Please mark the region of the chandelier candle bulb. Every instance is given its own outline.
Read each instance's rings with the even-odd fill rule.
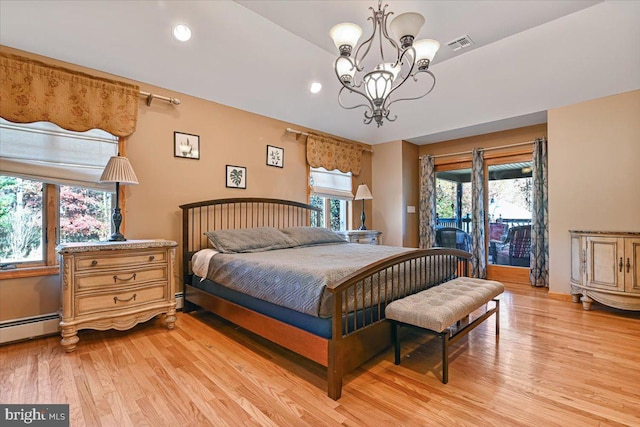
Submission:
[[[425,96],[433,90],[436,82],[435,75],[428,69],[440,45],[437,41],[429,39],[414,41],[425,21],[422,15],[412,12],[399,15],[391,21],[390,29],[397,39],[392,39],[387,28],[387,19],[394,12],[388,12],[379,0],[377,10],[370,8],[373,16],[369,18],[373,26],[371,35],[359,45],[357,44],[363,30],[357,25],[349,23],[336,24],[329,33],[340,54],[333,65],[338,80],[342,86],[338,93],[338,101],[340,106],[346,109],[365,108],[364,123],[369,124],[375,121],[379,128],[385,120],[393,122],[398,116],[390,116],[390,106],[397,101],[416,100]],[[396,90],[410,78],[419,89],[418,95],[392,99]],[[364,103],[353,105],[346,105],[341,97],[351,95],[364,97]],[[378,54],[379,60],[372,63],[377,64],[373,69],[365,70],[365,59],[369,53]],[[423,80],[418,78],[422,73],[431,77],[431,85],[421,88]],[[385,51],[388,55],[391,50],[393,56],[385,61]]]

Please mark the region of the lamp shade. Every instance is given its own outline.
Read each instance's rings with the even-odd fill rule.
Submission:
[[[435,40],[431,39],[422,39],[417,41],[413,45],[416,51],[416,61],[423,59],[427,59],[431,62],[440,47],[440,43]]]
[[[352,83],[354,76],[356,72],[356,68],[354,64],[351,60],[352,59],[342,56],[337,59],[336,64],[336,71],[339,77],[343,82],[348,84]]]
[[[424,17],[418,13],[411,12],[400,14],[391,21],[390,28],[398,40],[409,35],[413,40],[417,35],[425,21]]]
[[[373,197],[367,185],[365,184],[360,184],[358,187],[354,200],[369,200],[373,199]]]
[[[342,23],[338,24],[331,28],[330,32],[330,36],[333,40],[336,47],[340,50],[342,46],[348,46],[352,49],[354,48],[362,34],[362,28],[356,24],[350,23]]]
[[[138,180],[132,167],[129,161],[126,157],[118,156],[112,156],[105,167],[100,179],[100,182],[112,182],[126,185],[129,184],[138,184]]]
[[[377,106],[381,105],[392,90],[394,75],[391,71],[381,70],[375,70],[368,73],[363,77],[363,79],[365,86],[365,92],[367,96]]]

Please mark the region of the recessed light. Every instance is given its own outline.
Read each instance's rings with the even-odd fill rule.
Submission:
[[[313,82],[310,87],[310,92],[315,94],[316,93],[321,92],[319,91],[323,88],[322,87],[321,83],[317,82]]]
[[[174,25],[172,32],[173,35],[176,40],[184,42],[189,40],[191,37],[191,31],[189,27],[187,25],[183,24],[179,24],[175,26]]]

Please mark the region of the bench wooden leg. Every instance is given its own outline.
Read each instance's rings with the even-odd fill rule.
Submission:
[[[394,344],[395,362],[393,362],[397,365],[399,365],[401,360],[400,345],[400,335],[398,331],[398,326],[396,322],[392,322],[392,329],[391,327],[392,339]]]
[[[496,338],[499,334],[500,324],[500,300],[498,299],[494,299],[495,305],[495,316],[496,334]]]
[[[449,338],[449,334],[448,330],[446,330],[439,334],[442,340],[442,383],[447,384],[448,382],[448,356]]]

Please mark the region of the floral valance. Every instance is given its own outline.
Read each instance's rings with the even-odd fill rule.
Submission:
[[[309,133],[307,140],[307,161],[311,167],[322,167],[328,170],[333,170],[337,169],[344,173],[349,172],[356,176],[360,174],[363,148],[359,145],[354,143],[313,133]]]
[[[101,129],[119,137],[125,137],[135,132],[138,112],[139,86],[94,76],[60,67],[50,65],[21,56],[0,52],[0,116],[10,121],[20,123],[30,123],[40,121],[52,122],[65,129],[82,132],[95,128]]]

